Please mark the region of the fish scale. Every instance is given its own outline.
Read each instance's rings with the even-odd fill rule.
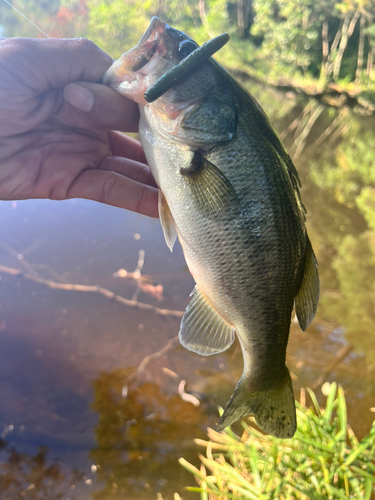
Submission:
[[[160,190],[159,213],[166,241],[171,250],[177,236],[180,240],[188,266],[197,283],[181,323],[180,342],[187,348],[204,356],[224,351],[233,343],[235,331],[240,343],[244,361],[243,373],[219,423],[219,430],[248,414],[254,414],[258,424],[264,431],[281,438],[292,437],[296,428],[295,405],[290,375],[285,363],[291,316],[294,303],[301,327],[305,330],[315,314],[319,295],[319,282],[315,257],[305,229],[305,216],[298,189],[298,174],[260,106],[228,73],[211,58],[205,60],[190,74],[171,87],[151,104],[144,99],[145,83],[153,85],[168,71],[171,75],[171,64],[178,68],[181,57],[178,47],[190,38],[154,18],[138,45],[123,55],[105,74],[104,82],[140,105],[140,138],[149,164]],[[152,43],[155,55],[143,57],[148,44]]]

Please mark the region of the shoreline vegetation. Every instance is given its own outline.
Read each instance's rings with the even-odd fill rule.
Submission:
[[[229,71],[239,80],[245,82],[249,81],[261,84],[265,84],[274,89],[285,93],[292,92],[305,97],[314,99],[318,102],[334,108],[340,108],[347,107],[362,115],[372,115],[375,111],[375,85],[373,90],[364,90],[361,86],[351,85],[345,85],[333,82],[329,82],[323,85],[318,82],[307,84],[297,81],[295,82],[291,80],[265,81],[260,77],[252,74],[243,70],[234,69]]]
[[[375,0],[239,0],[235,1],[219,0],[163,0],[144,2],[140,0],[55,0],[40,2],[33,0],[13,0],[13,5],[39,27],[53,37],[85,36],[93,40],[115,57],[135,45],[154,14],[173,26],[186,32],[200,44],[222,32],[228,32],[231,36],[231,43],[216,55],[219,62],[243,80],[249,79],[288,92],[292,91],[336,108],[347,106],[362,114],[373,114],[375,110]],[[36,29],[16,12],[5,5],[0,14],[1,36],[42,36]]]
[[[201,500],[251,499],[256,500],[282,499],[286,500],[353,499],[370,500],[375,492],[375,420],[368,435],[359,442],[347,421],[346,403],[343,389],[335,383],[325,383],[322,387],[322,391],[326,397],[326,405],[324,409],[320,407],[313,390],[307,389],[312,403],[311,407],[306,406],[306,392],[301,390],[301,400],[297,405],[298,428],[293,439],[282,440],[265,435],[255,427],[242,421],[243,432],[240,437],[228,427],[222,434],[208,428],[208,441],[196,439],[195,444],[206,449],[206,456],[199,455],[201,465],[199,469],[181,457],[180,464],[192,474],[199,486],[186,487],[188,491],[199,493]]]

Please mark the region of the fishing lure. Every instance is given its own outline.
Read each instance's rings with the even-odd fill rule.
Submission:
[[[172,68],[158,79],[154,84],[150,86],[144,94],[146,102],[151,103],[155,101],[190,73],[195,68],[204,61],[208,59],[226,45],[230,39],[230,35],[227,33],[223,33],[206,42],[201,46],[198,47],[181,61],[178,65]],[[3,1],[29,22],[44,35],[48,38],[51,37],[35,24],[7,0]]]
[[[231,36],[227,33],[223,33],[206,42],[201,46],[198,47],[186,57],[176,66],[172,68],[159,78],[154,84],[150,86],[144,94],[146,102],[151,103],[155,101],[190,73],[191,71],[218,51],[227,44]]]

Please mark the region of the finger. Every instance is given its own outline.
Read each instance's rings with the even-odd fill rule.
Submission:
[[[156,188],[157,186],[151,172],[150,168],[146,165],[142,163],[135,161],[129,160],[128,158],[107,156],[101,163],[99,169],[105,170],[112,171],[125,176],[138,182],[144,184],[155,187]]]
[[[78,81],[86,81],[95,82],[99,81],[112,62],[112,58],[92,42],[86,39],[44,39],[14,38],[2,42],[1,49],[3,64],[10,73],[17,78],[17,82],[22,82],[26,87],[34,90],[35,94],[39,95],[52,88],[58,89],[63,88],[71,82]]]
[[[141,163],[147,163],[147,161],[142,147],[139,141],[122,133],[114,131],[108,131],[108,138],[110,150],[113,156],[126,157]]]
[[[138,128],[139,114],[138,107],[134,102],[127,99],[105,85],[85,82],[70,83],[64,90],[64,101],[73,108],[71,111],[79,113],[85,119],[99,127],[110,130],[117,130],[131,132],[136,132]],[[65,117],[68,110],[64,109],[62,112]]]
[[[85,170],[75,181],[69,190],[67,198],[80,198],[89,199],[121,208],[127,209],[145,215],[152,217],[158,217],[158,190],[112,171],[98,170]]]

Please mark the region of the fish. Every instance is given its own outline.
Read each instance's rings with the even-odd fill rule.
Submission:
[[[205,58],[182,78],[170,85],[152,103],[146,100],[148,90],[172,68],[178,68],[190,54],[201,49],[189,36],[154,17],[138,44],[115,61],[103,77],[104,83],[138,104],[140,112],[139,134],[146,158],[159,189],[159,216],[167,245],[172,250],[177,237],[181,244],[188,267],[196,283],[181,323],[179,337],[181,344],[193,352],[207,356],[226,351],[232,344],[237,334],[243,356],[243,373],[219,421],[218,430],[222,430],[243,417],[253,414],[262,431],[279,438],[292,438],[296,429],[295,402],[290,374],[286,364],[286,353],[293,307],[301,328],[305,330],[315,316],[319,297],[319,279],[317,262],[305,226],[305,212],[299,192],[300,182],[296,169],[261,107],[245,88],[211,57]]]

